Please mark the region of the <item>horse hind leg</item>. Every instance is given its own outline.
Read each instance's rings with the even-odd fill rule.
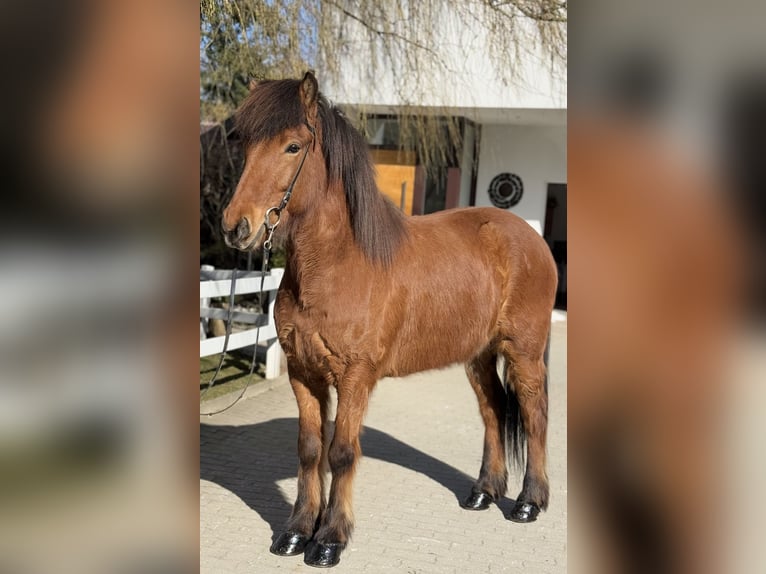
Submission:
[[[479,477],[473,486],[470,495],[460,504],[463,508],[474,510],[486,510],[492,501],[497,501],[506,494],[508,475],[505,452],[505,433],[504,435],[506,395],[497,373],[497,357],[494,352],[487,350],[466,364],[466,373],[478,400],[480,412],[485,428],[483,457]]]
[[[547,508],[549,500],[549,485],[546,470],[546,452],[548,409],[546,374],[542,347],[536,353],[518,349],[511,339],[500,344],[500,351],[506,359],[505,376],[508,397],[506,430],[510,456],[520,465],[523,460],[523,450],[526,445],[526,466],[522,489],[508,518],[517,522],[531,522],[535,520],[540,511]]]

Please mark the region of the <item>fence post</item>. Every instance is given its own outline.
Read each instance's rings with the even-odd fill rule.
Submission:
[[[268,348],[266,353],[265,376],[266,379],[273,379],[278,377],[281,373],[282,350],[277,336]],[[275,325],[274,313],[274,309],[276,301],[276,290],[268,307],[268,325]],[[272,269],[272,277],[277,275],[281,283],[282,269]]]
[[[203,340],[207,338],[208,322],[210,321],[206,318],[200,318],[200,340]],[[200,308],[208,308],[210,304],[210,298],[204,297],[206,298],[200,298]],[[215,269],[213,265],[205,264],[206,265],[201,265],[200,270],[203,271],[212,271]]]

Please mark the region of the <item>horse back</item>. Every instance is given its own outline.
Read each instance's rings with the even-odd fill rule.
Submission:
[[[514,214],[495,208],[467,208],[441,212],[432,215],[413,217],[408,220],[408,241],[397,256],[387,294],[388,306],[391,311],[388,325],[384,325],[381,347],[387,349],[386,374],[401,375],[469,360],[513,328],[547,330],[556,289],[556,268],[547,245],[530,225]]]

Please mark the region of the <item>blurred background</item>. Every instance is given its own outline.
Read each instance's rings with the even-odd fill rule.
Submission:
[[[766,40],[760,24],[766,14],[763,2],[579,2],[569,14],[569,145],[570,343],[569,352],[570,570],[579,572],[763,572],[765,562],[760,533],[763,527],[764,431],[764,268],[764,169],[766,102]]]
[[[197,8],[167,2],[65,0],[58,2],[9,0],[0,6],[3,90],[0,96],[1,162],[4,180],[0,218],[0,494],[0,572],[187,572],[195,570],[197,542],[197,393],[185,391],[195,378],[196,337],[197,246],[196,201],[199,39]]]

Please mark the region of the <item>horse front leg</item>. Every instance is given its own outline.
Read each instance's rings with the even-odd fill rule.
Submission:
[[[323,431],[327,415],[329,389],[325,383],[309,385],[297,378],[291,377],[290,382],[297,400],[299,411],[299,425],[298,448],[299,461],[297,498],[284,532],[276,538],[270,549],[272,553],[284,556],[291,556],[303,553],[307,544],[312,537],[318,518],[325,507],[323,474],[321,470],[322,453],[324,440]]]
[[[338,386],[338,403],[334,436],[329,449],[328,458],[332,476],[329,501],[311,545],[307,549],[304,560],[309,566],[327,567],[336,565],[351,536],[353,529],[352,491],[356,465],[361,456],[360,435],[363,419],[368,403],[369,396],[376,379],[369,369],[364,367],[350,367],[342,381]]]

